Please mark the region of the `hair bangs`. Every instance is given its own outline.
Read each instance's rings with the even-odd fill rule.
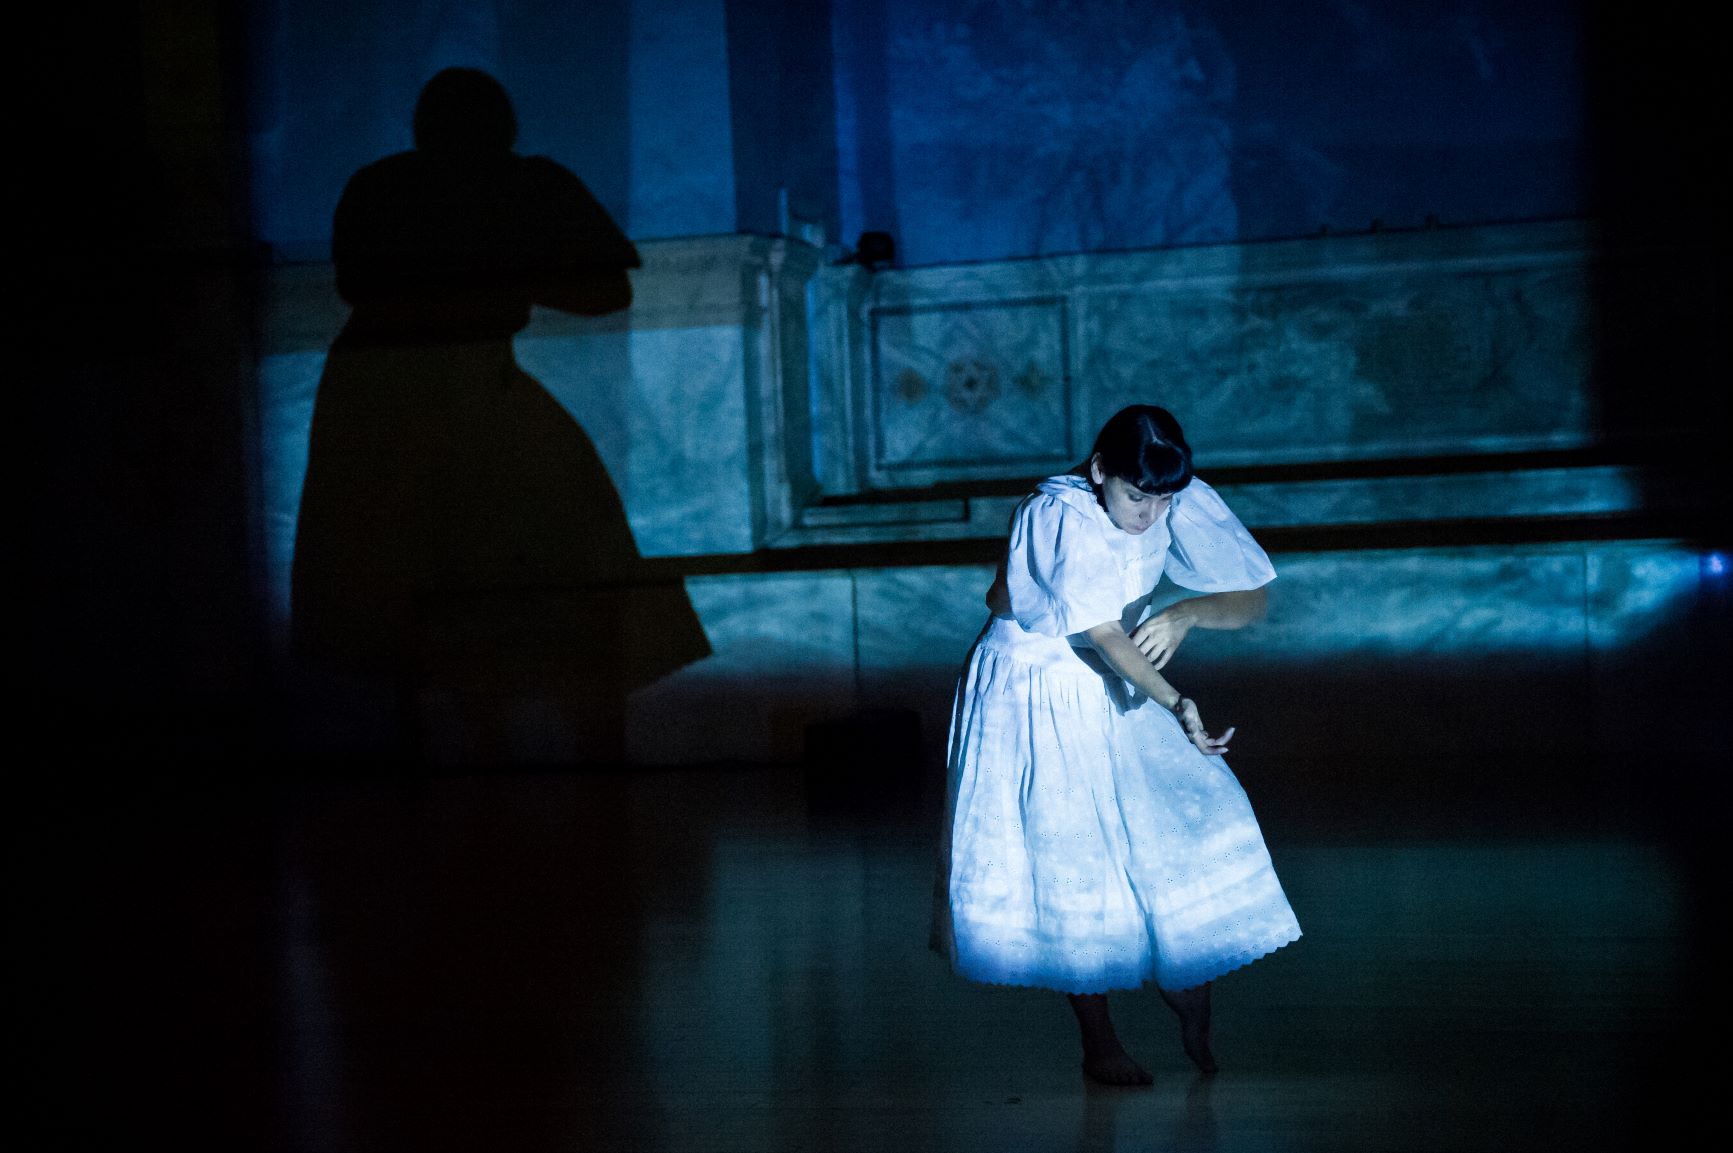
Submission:
[[[1165,495],[1179,492],[1191,482],[1193,472],[1189,455],[1173,445],[1165,443],[1150,443],[1144,447],[1140,455],[1138,475],[1121,477],[1141,491],[1151,495]]]
[[[1099,457],[1103,471],[1128,483],[1149,495],[1164,495],[1180,491],[1188,485],[1193,477],[1191,451],[1178,422],[1166,409],[1151,405],[1131,405],[1113,415],[1099,433],[1092,452]]]

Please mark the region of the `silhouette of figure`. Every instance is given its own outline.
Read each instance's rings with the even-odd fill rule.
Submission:
[[[317,394],[293,563],[292,637],[298,655],[394,683],[412,718],[424,687],[453,688],[483,715],[515,696],[561,699],[588,757],[613,761],[622,755],[625,695],[710,651],[679,580],[654,580],[636,548],[619,495],[583,428],[514,359],[511,340],[538,304],[589,316],[627,308],[637,251],[577,177],[549,159],[515,154],[516,120],[504,88],[484,72],[449,68],[426,84],[414,113],[415,149],[371,163],[351,177],[336,211],[332,239],[338,291],[354,310],[330,352]],[[503,753],[498,733],[484,740],[483,758]]]

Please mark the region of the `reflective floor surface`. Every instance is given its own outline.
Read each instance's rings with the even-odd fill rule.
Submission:
[[[1181,1054],[1173,1021],[1152,990],[1112,998],[1122,1037],[1157,1077],[1152,1090],[1094,1089],[1081,1079],[1074,1021],[1059,994],[967,985],[925,948],[933,877],[931,807],[871,813],[815,809],[799,769],[278,782],[267,786],[135,786],[124,803],[54,802],[13,841],[17,1040],[47,1146],[319,1150],[1443,1150],[1624,1148],[1703,1105],[1680,1039],[1698,1031],[1699,894],[1674,848],[1630,836],[1423,835],[1367,840],[1261,813],[1275,861],[1306,934],[1300,942],[1216,983],[1216,1078],[1196,1076]]]

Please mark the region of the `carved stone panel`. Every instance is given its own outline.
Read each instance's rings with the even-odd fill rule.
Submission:
[[[1064,300],[1048,299],[882,308],[872,311],[872,383],[867,396],[869,478],[876,487],[916,487],[952,480],[1026,476],[1071,465],[1072,435]]]
[[[1092,413],[1105,414],[1135,400],[1163,404],[1179,415],[1201,459],[1211,464],[1248,464],[1558,448],[1585,444],[1591,433],[1587,355],[1588,292],[1581,267],[1401,270],[1386,274],[1241,285],[1217,283],[1189,291],[1103,293],[1094,299],[1081,335],[1079,361]]]

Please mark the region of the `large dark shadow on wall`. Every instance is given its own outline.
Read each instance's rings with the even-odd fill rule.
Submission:
[[[338,290],[354,311],[330,352],[317,396],[294,555],[292,633],[296,654],[314,667],[390,686],[398,702],[399,753],[415,764],[427,753],[425,712],[434,701],[456,709],[459,737],[444,759],[492,765],[517,760],[511,711],[529,699],[548,707],[583,761],[615,763],[623,758],[626,694],[709,652],[701,628],[680,583],[652,578],[638,552],[618,493],[586,431],[515,361],[511,338],[528,324],[532,304],[595,317],[628,307],[637,252],[580,180],[551,160],[514,154],[515,115],[503,87],[480,71],[450,68],[429,82],[415,109],[416,148],[369,164],[351,179],[336,210],[332,240]]]

